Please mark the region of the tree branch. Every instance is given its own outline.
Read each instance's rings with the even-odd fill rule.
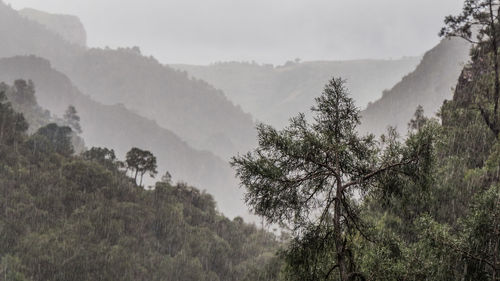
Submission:
[[[358,230],[361,235],[362,236],[368,241],[375,244],[376,242],[376,241],[372,239],[362,230],[360,226],[357,222],[359,219],[358,217],[354,215],[350,207],[347,203],[346,200],[341,200],[347,213],[347,215],[353,223],[355,228]]]
[[[328,274],[326,274],[324,279],[327,280],[328,280],[328,279],[330,275],[333,271],[334,270],[339,267],[339,264],[335,264],[327,273]]]
[[[489,129],[492,131],[495,136],[495,138],[498,138],[499,132],[499,131],[496,127],[490,120],[489,115],[479,103],[477,103],[480,113]]]
[[[347,183],[342,186],[342,190],[345,190],[350,187],[354,185],[360,184],[368,180],[373,177],[377,176],[377,175],[397,167],[404,166],[409,164],[417,160],[413,158],[406,161],[404,161],[389,165],[372,172],[364,176],[360,179],[352,181]]]

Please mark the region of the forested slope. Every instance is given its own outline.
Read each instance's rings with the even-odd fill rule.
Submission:
[[[397,280],[401,278],[408,280],[498,280],[500,272],[500,181],[499,174],[500,152],[499,137],[489,125],[484,116],[494,112],[495,98],[485,93],[494,91],[494,71],[490,44],[481,43],[473,48],[471,61],[461,70],[452,99],[445,102],[440,109],[440,124],[434,120],[429,120],[420,115],[415,116],[411,130],[431,130],[436,140],[434,148],[434,164],[427,175],[430,185],[416,185],[389,180],[390,186],[397,188],[395,193],[383,204],[375,199],[368,203],[368,219],[378,217],[373,226],[379,233],[378,239],[386,239],[386,246],[379,248],[366,245],[358,249],[363,252],[360,262],[367,267],[366,271],[375,274],[386,280]],[[377,265],[382,263],[386,264],[385,269]]]
[[[28,125],[22,114],[15,112],[2,92],[0,100],[0,179],[0,209],[0,270],[3,280],[174,280],[182,281],[217,280],[273,280],[277,269],[272,253],[277,246],[276,237],[244,222],[241,218],[229,219],[218,213],[211,195],[184,184],[173,184],[167,179],[156,183],[154,190],[144,190],[128,177],[110,150],[103,153],[85,153],[81,156],[72,155],[70,136],[71,129],[52,124],[42,127],[31,135],[27,134]],[[18,99],[17,92],[9,99],[27,101],[23,98]]]

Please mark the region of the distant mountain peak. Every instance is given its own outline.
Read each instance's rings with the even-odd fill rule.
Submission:
[[[44,26],[51,31],[54,32],[70,43],[85,47],[87,46],[87,34],[84,26],[81,21],[78,17],[73,15],[53,14],[46,12],[30,8],[24,8],[26,9],[19,10],[19,14]]]

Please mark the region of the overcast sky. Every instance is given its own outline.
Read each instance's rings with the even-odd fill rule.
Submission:
[[[420,55],[439,42],[438,33],[445,15],[458,13],[464,0],[3,0],[16,8],[30,7],[56,13],[73,14],[79,16],[86,27],[89,46],[139,46],[145,54],[154,56],[164,63],[181,63],[204,64],[219,61],[240,60],[279,64],[298,57],[304,60],[316,60],[320,59],[339,60],[362,58],[391,58]]]

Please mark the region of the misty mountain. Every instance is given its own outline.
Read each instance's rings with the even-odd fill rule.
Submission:
[[[426,114],[432,116],[438,111],[444,100],[452,97],[452,89],[456,84],[461,71],[464,65],[469,59],[469,55],[470,44],[460,39],[446,39],[425,54],[415,71],[406,76],[390,90],[384,91],[382,97],[374,103],[369,104],[367,108],[362,113],[362,125],[359,131],[373,133],[377,135],[384,134],[388,126],[396,127],[400,133],[404,135],[407,129],[408,123],[418,105],[422,105]]]
[[[143,56],[137,48],[125,48],[116,50],[106,49],[87,49],[68,42],[54,30],[50,30],[45,26],[24,17],[0,1],[0,34],[3,40],[0,44],[0,57],[9,57],[17,55],[35,55],[48,59],[56,69],[69,76],[76,86],[95,100],[108,105],[121,103],[142,116],[157,121],[160,126],[170,130],[197,149],[209,150],[226,159],[238,152],[247,151],[255,142],[255,135],[252,117],[230,102],[221,91],[217,90],[205,82],[189,78],[186,74],[161,64],[153,58]]]
[[[169,130],[163,128],[153,121],[133,113],[122,105],[104,105],[94,101],[79,90],[66,75],[54,69],[47,60],[31,56],[27,57],[17,57],[0,59],[0,81],[5,81],[9,83],[19,78],[32,80],[35,84],[38,103],[52,113],[61,116],[68,105],[74,105],[81,117],[82,135],[88,148],[94,146],[113,148],[119,158],[124,159],[125,154],[130,148],[135,146],[150,150],[158,159],[160,176],[168,171],[173,175],[175,180],[184,180],[210,192],[214,195],[222,211],[229,216],[247,214],[242,208],[241,193],[233,176],[233,172],[227,163],[209,152],[194,149]]]
[[[46,27],[48,29],[54,31],[61,36],[70,43],[78,45],[84,47],[87,45],[87,36],[86,31],[82,23],[78,17],[70,15],[53,14],[29,8],[26,8],[19,11],[19,14],[29,19],[39,23]]]
[[[405,75],[414,70],[419,60],[416,56],[394,60],[369,60],[333,61],[289,62],[282,66],[264,65],[253,63],[235,62],[217,63],[206,66],[188,65],[173,65],[172,67],[187,71],[190,75],[204,80],[218,88],[222,89],[227,96],[246,111],[251,113],[260,121],[281,127],[286,124],[289,118],[300,112],[308,112],[316,97],[320,94],[326,81],[333,76],[340,76],[347,80],[347,84],[358,106],[364,108],[368,102],[376,100],[382,91],[391,87]]]
[[[110,50],[102,49],[91,49],[77,59],[75,66],[69,73],[77,86],[96,100],[106,104],[121,103],[143,116],[157,121],[160,126],[171,130],[196,148],[209,150],[226,159],[239,152],[244,152],[253,146],[255,137],[253,118],[231,103],[222,92],[203,81],[189,78],[185,72],[176,71],[171,68],[161,64],[153,58],[143,57],[137,49],[127,49]]]

